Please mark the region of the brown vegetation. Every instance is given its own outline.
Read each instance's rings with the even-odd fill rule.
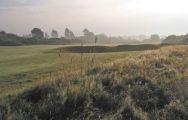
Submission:
[[[47,120],[54,119],[52,120],[71,119],[101,119],[124,120],[153,120],[157,119],[164,120],[186,120],[188,116],[188,104],[187,81],[188,57],[187,50],[188,52],[188,46],[182,46],[170,46],[161,48],[158,50],[153,50],[147,51],[143,54],[133,57],[117,60],[111,63],[93,68],[90,69],[83,75],[66,78],[45,83],[18,95],[5,98],[1,100],[0,109],[0,118],[13,120],[17,119],[22,120],[36,119],[37,120]]]

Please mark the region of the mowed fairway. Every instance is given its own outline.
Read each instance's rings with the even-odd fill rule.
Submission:
[[[43,81],[45,78],[44,76],[61,71],[62,72],[58,73],[62,75],[70,71],[83,70],[83,71],[90,68],[89,67],[100,65],[103,65],[104,63],[108,63],[117,59],[121,59],[122,58],[140,53],[140,52],[136,51],[118,52],[99,53],[93,54],[95,53],[83,53],[85,54],[77,53],[69,53],[71,52],[66,53],[64,52],[59,54],[59,52],[54,52],[54,49],[65,47],[66,46],[58,45],[37,45],[33,46],[7,46],[5,47],[1,46],[0,49],[0,96],[7,94],[19,93],[17,92],[26,88],[34,86],[42,77]]]

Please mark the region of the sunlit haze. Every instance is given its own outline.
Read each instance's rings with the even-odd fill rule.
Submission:
[[[188,0],[0,0],[0,30],[4,30],[8,32],[11,32],[22,35],[23,34],[28,34],[33,27],[38,27],[45,31],[49,33],[52,29],[56,29],[59,33],[63,35],[64,29],[67,27],[71,29],[76,35],[82,35],[82,29],[87,28],[95,33],[105,33],[108,35],[115,35],[117,36],[122,35],[157,34],[163,35],[176,34],[186,34],[188,31],[188,6],[187,8]]]

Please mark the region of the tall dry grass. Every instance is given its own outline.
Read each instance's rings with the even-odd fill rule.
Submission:
[[[96,66],[89,69],[90,70],[83,71],[82,75],[79,74],[81,70],[74,74],[71,70],[67,70],[67,73],[57,79],[55,74],[51,75],[50,82],[44,82],[32,89],[18,95],[7,98],[1,101],[0,108],[0,118],[13,120],[16,119],[34,119],[38,120],[55,119],[55,120],[62,119],[101,119],[124,120],[128,119],[133,120],[186,120],[188,116],[187,86],[186,86],[188,63],[188,46],[181,45],[183,46],[170,46],[161,48],[158,50],[151,50],[139,55],[128,58],[120,59],[102,66]],[[51,78],[55,75],[54,79]]]

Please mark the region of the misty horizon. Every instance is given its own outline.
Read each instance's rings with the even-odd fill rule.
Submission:
[[[78,36],[83,35],[82,30],[86,28],[93,32],[97,34],[103,33],[109,36],[114,36],[147,35],[156,34],[168,36],[167,35],[175,34],[178,35],[187,33],[188,25],[187,26],[188,14],[188,8],[186,7],[187,1],[185,0],[166,0],[164,1],[160,0],[156,1],[152,0],[141,0],[143,1],[135,0],[102,0],[104,1],[96,0],[95,1],[89,0],[71,0],[67,1],[63,0],[40,0],[36,1],[30,0],[0,0],[0,30],[21,35],[29,34],[31,30],[36,27],[41,29],[45,32],[50,33],[53,28],[58,31],[60,35],[63,35],[65,28],[69,28]]]

